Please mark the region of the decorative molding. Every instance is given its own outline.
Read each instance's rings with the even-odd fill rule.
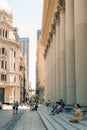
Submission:
[[[65,0],[59,0],[58,2],[61,14],[63,12],[65,12]]]
[[[54,21],[52,25],[51,24],[52,32],[52,36],[54,32],[55,35],[56,27],[56,22],[54,18]]]
[[[60,14],[59,7],[58,7],[56,12],[54,14],[55,22],[58,23],[60,22]]]

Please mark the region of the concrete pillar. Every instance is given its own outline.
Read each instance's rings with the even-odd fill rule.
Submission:
[[[63,9],[61,9],[60,16],[60,98],[62,98],[65,102],[66,100],[66,52],[65,47],[66,49],[65,44],[65,11],[64,13]]]
[[[59,22],[57,22],[56,27],[56,99],[59,100],[60,98],[60,27]]]
[[[76,90],[75,75],[75,43],[74,28],[74,1],[72,0],[66,0],[66,23],[65,21],[66,25],[66,94],[67,92],[66,99],[66,104],[73,105],[75,103],[76,97]]]
[[[87,107],[87,0],[74,0],[74,4],[75,10],[74,15],[75,13],[75,55],[76,71],[76,102],[80,103],[82,105],[86,105]]]

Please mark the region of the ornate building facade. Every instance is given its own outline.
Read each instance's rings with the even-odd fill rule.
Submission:
[[[79,103],[84,106],[87,106],[87,78],[87,27],[87,0],[44,0],[43,10],[42,29],[42,41],[41,43],[44,48],[45,68],[46,72],[45,77],[45,98],[46,102],[49,98],[53,103],[61,98],[64,100],[67,105],[72,105],[76,102]]]
[[[20,47],[19,38],[17,32],[18,31],[17,28],[12,26],[12,14],[11,9],[8,4],[6,0],[0,0],[0,100],[4,103],[11,103],[15,100],[20,101],[20,84],[19,73],[20,57]]]

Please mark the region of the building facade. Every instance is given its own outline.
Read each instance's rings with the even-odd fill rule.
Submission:
[[[42,46],[44,46],[45,69],[46,70],[45,79],[45,98],[46,102],[49,98],[53,103],[61,98],[64,100],[67,105],[72,105],[76,102],[79,103],[84,106],[87,106],[87,78],[87,27],[87,0],[44,0],[43,10],[42,29]]]
[[[2,103],[13,103],[14,100],[19,102],[20,100],[20,82],[19,78],[20,74],[19,72],[20,56],[20,48],[19,37],[17,33],[17,28],[12,26],[12,19],[13,21],[11,9],[8,4],[6,0],[0,0],[0,101],[2,101]]]
[[[20,40],[21,46],[21,53],[23,58],[24,56],[25,62],[25,69],[26,67],[25,76],[25,88],[27,92],[29,88],[29,38],[26,37],[22,38],[21,36]]]

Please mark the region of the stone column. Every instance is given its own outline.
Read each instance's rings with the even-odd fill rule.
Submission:
[[[49,98],[51,102],[51,48],[49,46],[49,87],[50,97]]]
[[[47,80],[46,78],[47,82],[47,89],[46,87],[47,93],[46,91],[47,95],[47,101],[49,98],[49,72],[48,65],[49,67],[48,58],[48,51],[47,53],[46,59],[47,65],[46,64],[47,68],[46,66],[47,76]]]
[[[73,105],[75,103],[76,97],[76,92],[75,77],[75,44],[74,29],[74,1],[72,0],[66,0],[66,8],[65,6],[66,12],[66,94],[67,92],[66,99],[66,104]]]
[[[52,60],[53,54],[53,50],[52,45],[53,43],[51,38],[51,43],[50,47],[51,51],[51,57],[50,55],[51,61],[50,63],[51,65],[50,69],[51,67],[51,100],[53,103],[53,68],[52,70],[53,62],[53,58]]]
[[[47,69],[47,57],[45,56],[45,101],[47,101],[48,96],[47,98],[48,93],[47,90],[47,72],[48,74]],[[46,55],[46,53],[44,51],[45,55]]]
[[[53,99],[55,103],[56,100],[56,40],[55,27],[55,21],[52,25],[53,37]]]
[[[50,96],[51,96],[51,92],[50,92],[50,53],[49,53],[49,47],[48,47],[48,53],[47,53],[47,57],[48,57],[48,99],[50,99]],[[48,46],[48,45],[47,45]]]
[[[74,15],[75,13],[75,55],[76,71],[76,102],[80,103],[82,105],[86,105],[87,107],[87,0],[74,0],[74,4],[75,10]]]
[[[65,13],[64,9],[63,5],[64,7],[63,2],[62,4],[60,0],[60,98],[62,98],[65,102],[66,100],[66,51],[65,47],[66,49],[65,44]],[[64,3],[64,0],[63,1]]]
[[[59,16],[59,12],[58,10],[55,14],[56,24],[56,99],[59,100],[60,98],[60,25]]]

